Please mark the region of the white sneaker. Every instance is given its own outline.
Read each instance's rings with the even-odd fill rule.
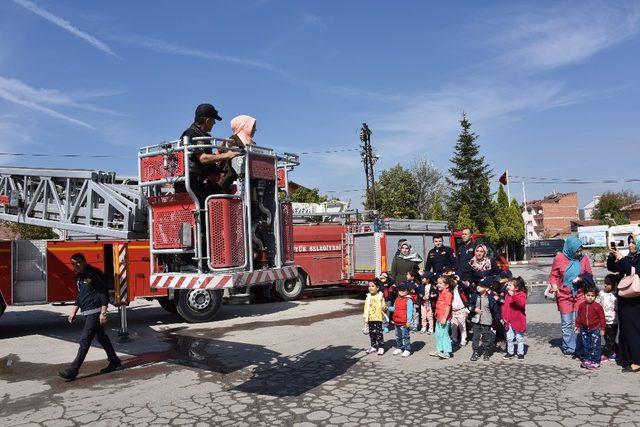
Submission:
[[[406,350],[402,352],[402,357],[408,357],[412,354],[407,350]]]
[[[426,332],[427,332],[427,328],[422,328],[421,330],[420,328],[420,333],[423,334]]]
[[[384,347],[383,349],[382,347],[378,349],[377,354],[381,356],[382,355],[384,354]]]
[[[402,353],[402,350],[397,348],[393,351],[392,355],[397,355]]]
[[[377,350],[373,347],[371,347],[367,352],[367,354],[372,354],[377,352]]]

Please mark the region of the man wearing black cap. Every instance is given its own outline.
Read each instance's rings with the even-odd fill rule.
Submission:
[[[220,176],[221,170],[218,163],[224,160],[229,160],[240,154],[234,151],[218,152],[214,154],[212,149],[199,149],[193,151],[189,157],[190,183],[191,189],[198,198],[202,207],[207,196],[213,194],[219,194],[223,192],[218,183]],[[222,120],[217,111],[211,104],[199,104],[195,111],[194,123],[187,129],[182,134],[181,138],[188,136],[189,138],[204,137],[211,137],[210,132],[216,121]],[[192,145],[203,145],[210,143],[207,141],[195,141],[190,143]],[[176,191],[185,191],[183,186],[176,186]]]

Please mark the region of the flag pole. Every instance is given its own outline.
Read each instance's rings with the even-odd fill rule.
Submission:
[[[508,169],[506,171],[507,192],[509,203],[511,203],[510,188],[510,181]]]
[[[523,198],[524,213],[525,211],[528,215],[528,212],[526,198],[525,182],[523,178],[522,184]],[[525,230],[525,248],[529,247],[529,241],[528,234],[527,223],[525,220],[524,224]]]

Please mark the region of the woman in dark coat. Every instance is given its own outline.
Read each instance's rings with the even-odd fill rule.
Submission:
[[[619,357],[620,363],[624,366],[623,372],[640,372],[640,297],[626,298],[618,295],[618,301],[619,343]],[[631,256],[622,257],[618,250],[613,254],[616,258],[615,265],[615,270],[622,276],[626,276],[630,275],[634,266],[636,274],[640,273],[640,251],[636,250],[640,247],[640,237],[636,237],[634,241],[629,243]]]
[[[407,281],[406,273],[410,271],[414,272],[417,278],[419,269],[419,264],[423,262],[423,260],[421,256],[415,252],[411,251],[412,247],[409,242],[406,241],[401,244],[400,251],[393,260],[390,274],[396,284]]]

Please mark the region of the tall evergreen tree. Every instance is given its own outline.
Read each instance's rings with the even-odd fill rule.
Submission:
[[[433,202],[433,206],[431,212],[431,220],[443,220],[444,217],[442,209],[440,202],[440,198],[438,194],[437,193],[434,197]]]
[[[447,180],[452,189],[449,201],[450,222],[455,223],[455,220],[463,205],[467,205],[470,209],[470,216],[477,229],[485,229],[485,220],[491,216],[491,193],[489,183],[492,173],[485,161],[485,157],[480,155],[480,147],[476,142],[479,136],[471,130],[471,124],[464,113],[460,122],[462,130],[458,138],[451,161],[453,165],[449,170],[450,174]]]
[[[465,228],[469,228],[473,231],[477,230],[476,224],[474,222],[471,218],[471,215],[469,206],[463,204],[460,209],[457,217],[455,223],[455,228],[459,230]]]
[[[513,233],[512,226],[509,216],[510,216],[510,206],[508,197],[502,185],[499,185],[497,196],[497,199],[494,206],[494,224],[499,236],[498,243],[506,244],[512,240]]]
[[[492,245],[498,244],[500,240],[500,236],[497,230],[491,217],[485,217],[485,227],[483,230],[484,237],[489,240]]]
[[[511,241],[516,244],[520,244],[524,240],[525,236],[525,225],[524,220],[522,216],[522,210],[520,205],[515,198],[512,198],[509,207],[509,219],[510,227],[512,231]]]

